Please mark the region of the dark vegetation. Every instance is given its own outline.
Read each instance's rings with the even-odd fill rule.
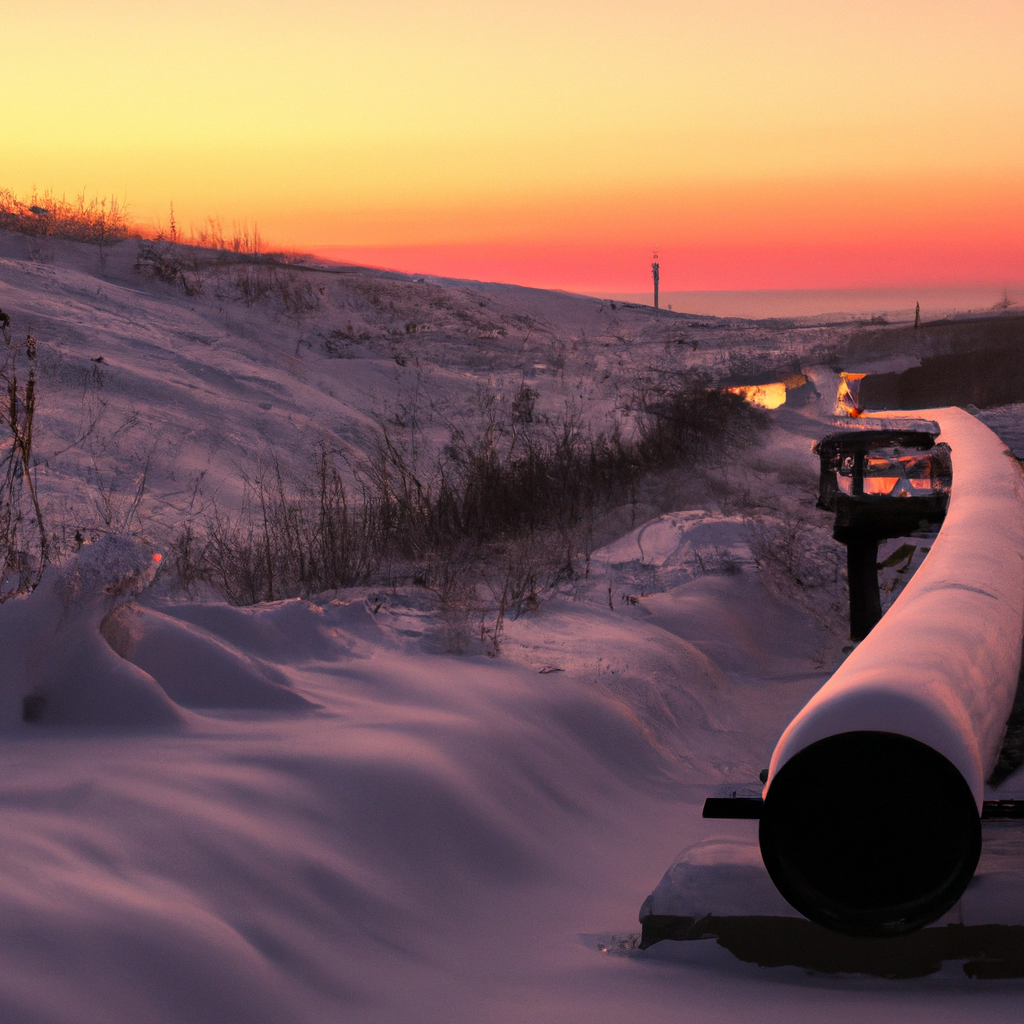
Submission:
[[[993,325],[1001,329],[985,331],[986,346],[942,353],[924,358],[920,365],[898,373],[871,374],[861,382],[860,399],[866,407],[878,409],[913,409],[952,405],[961,406],[973,405],[981,410],[1024,400],[1024,318],[1008,318]]]
[[[39,472],[64,452],[51,452],[49,459],[41,459],[38,454],[36,414],[39,397],[39,344],[31,332],[18,341],[11,330],[11,318],[0,310],[0,601],[33,591],[47,565],[59,559],[69,550],[81,547],[84,535],[46,504],[38,476]],[[96,425],[96,421],[82,420],[82,434],[67,447],[74,447],[85,441]],[[100,482],[97,488],[97,507],[109,499]]]
[[[189,297],[197,297],[209,291],[219,299],[229,298],[250,306],[276,299],[287,316],[300,317],[320,310],[324,287],[304,279],[294,259],[282,253],[266,252],[258,230],[236,226],[231,236],[227,238],[219,221],[209,220],[204,228],[186,238],[181,235],[175,222],[172,208],[169,228],[150,239],[140,240],[134,267],[135,272],[173,286]]]
[[[276,301],[287,316],[300,317],[317,312],[321,307],[324,287],[303,277],[303,268],[290,264],[283,255],[245,251],[236,241],[215,248],[205,245],[177,242],[163,236],[148,240],[140,240],[134,268],[137,273],[171,285],[190,298],[209,293],[217,298],[238,301],[250,307],[269,301]]]
[[[50,559],[50,544],[35,482],[33,455],[33,437],[37,382],[37,342],[30,333],[20,344],[13,340],[9,319],[5,314],[0,326],[3,348],[0,366],[0,427],[4,440],[0,453],[0,571],[3,584],[0,598],[31,590],[38,582],[43,568]]]
[[[137,273],[179,288],[187,297],[194,297],[203,293],[203,283],[200,261],[196,252],[190,252],[188,248],[159,238],[140,242],[134,268]]]
[[[1024,342],[1024,316],[1017,313],[1005,312],[1000,315],[962,316],[950,319],[922,323],[919,328],[905,325],[876,329],[863,329],[850,333],[845,340],[841,353],[847,358],[871,358],[902,354],[961,354],[986,349],[998,349],[1014,347]]]
[[[288,487],[276,461],[260,468],[247,483],[246,507],[234,515],[215,510],[183,528],[171,551],[171,567],[187,592],[203,580],[233,603],[246,604],[373,582],[416,583],[434,590],[444,603],[472,602],[471,590],[483,581],[494,593],[499,619],[532,604],[544,588],[586,572],[593,520],[607,509],[634,499],[637,486],[650,474],[726,461],[769,424],[766,414],[696,376],[683,377],[640,402],[635,437],[589,432],[577,414],[525,428],[522,398],[507,419],[492,414],[477,437],[455,430],[440,457],[426,469],[418,465],[409,446],[382,423],[376,431],[370,455],[352,466],[324,448],[315,453],[310,474],[300,486]],[[354,488],[344,485],[346,475],[357,482]]]
[[[128,218],[124,207],[116,198],[86,201],[84,194],[78,196],[73,202],[47,191],[41,198],[34,193],[28,202],[20,202],[10,190],[0,189],[0,228],[32,236],[58,238],[95,244],[103,246],[137,234],[137,230]]]
[[[313,453],[305,480],[289,485],[273,454],[245,480],[245,503],[232,513],[211,504],[186,519],[169,545],[165,565],[176,585],[189,594],[204,584],[238,605],[312,594],[362,584],[414,584],[433,591],[451,629],[446,642],[454,651],[465,645],[467,619],[479,612],[481,637],[496,654],[504,618],[533,606],[552,585],[588,574],[595,518],[607,510],[636,500],[637,490],[661,474],[727,463],[770,424],[767,415],[700,375],[679,375],[645,385],[630,401],[635,427],[627,439],[619,430],[596,434],[572,411],[555,421],[534,415],[536,394],[524,383],[506,410],[485,399],[483,424],[476,434],[455,428],[440,454],[427,466],[417,455],[413,429],[378,423],[366,455],[353,462],[324,447]],[[38,490],[34,416],[38,399],[38,345],[32,334],[17,342],[4,314],[0,371],[0,571],[4,582],[0,600],[33,590],[47,565],[87,539],[72,523],[50,523]],[[107,530],[136,520],[146,482],[144,472],[127,514],[105,516]],[[99,486],[97,509],[111,499]]]

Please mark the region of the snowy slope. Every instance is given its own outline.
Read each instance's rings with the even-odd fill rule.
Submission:
[[[0,604],[3,842],[0,846],[0,1020],[14,1024],[369,1022],[561,1022],[791,1020],[1015,1020],[1024,982],[971,980],[955,961],[916,981],[755,966],[710,940],[629,950],[640,904],[681,851],[718,836],[749,840],[757,825],[700,820],[705,795],[754,783],[785,725],[843,657],[833,611],[804,602],[756,542],[784,538],[788,515],[806,507],[816,470],[808,448],[830,409],[778,410],[770,441],[739,470],[745,484],[785,499],[776,510],[706,506],[630,523],[628,509],[607,521],[620,529],[592,554],[589,577],[508,624],[500,658],[441,654],[442,616],[413,589],[348,591],[245,609],[186,601],[143,587],[152,569],[149,547],[88,545],[25,600]],[[665,327],[628,310],[606,331],[597,300],[468,287],[368,275],[363,284],[397,289],[378,306],[335,283],[317,313],[292,320],[270,302],[252,307],[208,294],[194,300],[130,273],[131,253],[112,252],[103,275],[94,250],[53,243],[46,263],[30,259],[25,239],[0,235],[0,306],[50,347],[41,420],[54,449],[72,438],[85,405],[105,402],[99,450],[73,449],[50,469],[49,500],[96,515],[88,479],[132,480],[150,456],[153,539],[197,474],[219,495],[237,493],[239,465],[262,448],[294,452],[325,431],[358,447],[372,418],[418,402],[428,426],[476,417],[479,388],[512,388],[528,376],[552,411],[574,397],[594,416],[611,409],[633,366],[665,356]],[[23,723],[24,697],[46,692],[53,725]],[[347,359],[329,354],[332,329],[350,335]],[[430,330],[405,334],[414,310]],[[696,355],[725,358],[710,340]],[[132,409],[138,425],[117,432]]]

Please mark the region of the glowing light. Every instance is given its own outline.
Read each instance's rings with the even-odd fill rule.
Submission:
[[[776,409],[785,403],[787,388],[785,383],[779,382],[759,385],[731,387],[727,389],[730,393],[739,395],[750,404],[768,409]]]

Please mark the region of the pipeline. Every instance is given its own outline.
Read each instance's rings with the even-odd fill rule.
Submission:
[[[1017,686],[1024,632],[1024,479],[1019,465],[994,433],[962,409],[939,409],[919,414],[936,420],[951,450],[953,485],[945,520],[928,556],[892,607],[784,731],[772,755],[760,811],[759,840],[763,861],[778,890],[795,909],[813,921],[850,935],[892,935],[912,931],[936,920],[956,904],[973,875],[981,850],[980,816],[985,779],[994,767]]]

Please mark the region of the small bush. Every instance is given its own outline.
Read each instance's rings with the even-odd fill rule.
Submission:
[[[236,292],[238,298],[250,307],[266,300],[274,291],[276,284],[276,274],[273,268],[259,265],[244,265],[234,270],[231,277],[231,283]]]
[[[103,246],[137,234],[137,229],[129,220],[123,206],[113,196],[110,200],[93,198],[87,202],[83,193],[73,202],[48,191],[40,198],[35,192],[28,202],[19,201],[10,190],[0,189],[0,228],[28,235],[74,240]]]
[[[496,615],[487,642],[496,653],[505,616],[518,616],[559,580],[573,578],[590,542],[593,521],[599,513],[632,497],[644,473],[727,456],[754,438],[767,419],[732,395],[722,396],[689,382],[679,394],[665,390],[643,410],[639,438],[628,442],[618,431],[594,435],[584,428],[578,413],[525,430],[523,423],[503,421],[489,405],[486,427],[477,438],[455,430],[439,461],[428,471],[419,466],[413,449],[399,442],[388,425],[380,423],[368,457],[352,468],[358,484],[354,497],[345,486],[336,457],[321,447],[306,481],[295,487],[286,486],[276,462],[257,471],[247,483],[245,508],[232,516],[217,510],[181,531],[170,561],[186,591],[203,579],[233,603],[246,604],[378,581],[418,580],[437,593],[452,622],[451,646],[458,646],[465,631],[463,610],[474,605],[477,581],[491,590]]]
[[[33,453],[35,412],[37,397],[37,340],[29,333],[23,344],[13,341],[9,318],[5,315],[0,326],[3,347],[0,380],[3,392],[0,402],[0,429],[4,431],[6,445],[0,454],[0,581],[0,600],[34,589],[51,557],[50,544],[36,483]]]
[[[244,605],[347,587],[370,581],[377,567],[381,548],[380,531],[374,502],[365,500],[358,506],[352,506],[337,467],[326,450],[319,450],[310,476],[295,495],[287,492],[276,460],[246,482],[246,502],[241,512],[232,517],[215,508],[199,523],[187,523],[172,545],[171,564],[180,585],[189,593],[200,580],[209,583],[232,604]]]
[[[203,281],[196,252],[188,247],[161,239],[157,240],[140,242],[134,266],[135,272],[164,282],[178,288],[191,298],[203,293]]]
[[[713,387],[709,378],[696,373],[665,385],[660,381],[641,390],[635,399],[640,411],[638,424],[640,456],[647,467],[656,468],[684,464],[697,465],[720,464],[728,461],[740,450],[754,443],[761,432],[769,427],[771,420],[765,411],[749,404],[740,396]]]
[[[539,397],[539,393],[527,385],[524,380],[512,403],[512,423],[528,424],[533,422],[536,399]]]
[[[846,595],[845,582],[845,558],[842,548],[832,540],[830,518],[822,513],[808,512],[802,508],[781,506],[750,518],[750,550],[761,578],[768,587],[831,628],[845,622]]]
[[[202,249],[191,240],[187,243],[163,237],[151,240],[140,241],[134,267],[137,273],[172,285],[191,298],[203,294],[207,277],[213,276],[216,294],[219,298],[230,297],[251,307],[276,298],[285,314],[298,319],[320,310],[325,290],[309,280],[308,276],[288,267],[278,268],[273,258],[247,254],[236,257],[232,248],[218,253]]]
[[[320,312],[326,290],[323,285],[316,285],[309,280],[308,274],[290,270],[285,270],[278,274],[277,287],[277,295],[286,314],[297,319]]]

